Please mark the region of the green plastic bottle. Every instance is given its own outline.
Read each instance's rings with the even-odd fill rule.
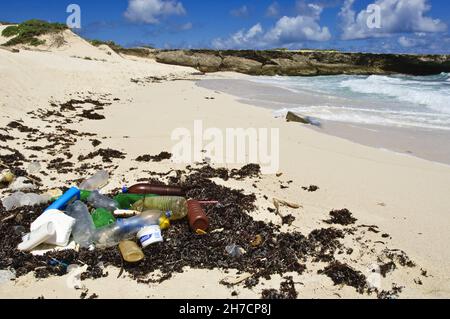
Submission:
[[[91,215],[95,226],[97,229],[102,228],[111,224],[115,224],[116,220],[112,213],[106,209],[104,208],[97,208],[99,209],[95,209]]]
[[[132,205],[138,201],[148,197],[155,197],[159,195],[149,194],[136,194],[122,193],[115,196],[114,199],[119,205],[120,210],[121,209],[131,209]]]
[[[86,202],[92,191],[84,190],[80,190],[80,200],[84,202]]]

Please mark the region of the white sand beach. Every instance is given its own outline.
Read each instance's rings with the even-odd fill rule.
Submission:
[[[215,183],[257,194],[257,208],[252,214],[254,219],[281,224],[280,217],[266,209],[272,205],[272,198],[279,198],[303,205],[300,209],[282,208],[283,212],[292,214],[296,219],[291,226],[282,226],[283,232],[297,231],[307,234],[317,228],[330,227],[322,221],[328,219],[330,210],[348,208],[357,220],[357,232],[342,239],[346,246],[354,249],[353,254],[342,254],[335,257],[369,276],[371,267],[386,248],[402,250],[415,263],[414,267],[400,265],[381,279],[381,290],[391,290],[394,284],[403,287],[399,298],[450,298],[450,253],[447,246],[450,241],[450,196],[450,169],[447,165],[358,144],[345,139],[326,134],[308,126],[274,117],[269,109],[241,103],[238,97],[197,86],[196,81],[213,78],[238,79],[246,76],[230,73],[199,75],[196,69],[159,64],[153,60],[117,54],[106,47],[95,47],[66,30],[64,45],[58,48],[41,46],[37,50],[21,49],[16,53],[0,48],[0,132],[15,138],[1,143],[0,156],[11,153],[5,146],[18,150],[25,156],[25,168],[31,160],[40,162],[43,169],[37,175],[46,189],[67,186],[67,181],[83,178],[77,157],[95,150],[88,137],[77,136],[74,144],[69,147],[74,167],[65,175],[46,168],[50,161],[61,155],[58,146],[54,157],[43,151],[30,150],[25,146],[44,146],[50,142],[42,138],[33,143],[25,140],[27,133],[6,127],[9,122],[18,121],[24,125],[55,136],[69,134],[62,131],[60,127],[95,134],[102,147],[121,151],[126,154],[124,159],[114,159],[112,163],[102,163],[100,158],[88,159],[90,163],[102,166],[111,172],[110,183],[102,190],[106,192],[126,184],[130,185],[146,175],[145,171],[165,172],[171,169],[183,169],[187,164],[176,164],[171,161],[138,163],[133,159],[144,154],[156,154],[173,149],[171,134],[176,127],[193,130],[194,120],[203,120],[204,127],[227,128],[278,128],[280,133],[280,176],[263,174],[261,179],[227,180],[214,179]],[[118,279],[119,268],[108,267],[108,277],[82,281],[90,296],[95,293],[100,298],[260,298],[262,289],[278,288],[282,278],[276,274],[269,280],[262,279],[256,287],[246,288],[241,284],[229,288],[219,283],[224,277],[233,275],[222,270],[188,269],[161,283],[143,284],[129,278],[125,270]],[[79,298],[82,291],[67,287],[68,275],[39,279],[31,273],[0,285],[0,298]],[[299,298],[375,298],[376,295],[360,294],[353,287],[334,285],[330,278],[317,272],[327,264],[306,261],[307,270],[301,275],[292,273]],[[100,120],[78,119],[74,113],[65,113],[65,117],[73,116],[74,123],[64,123],[62,118],[49,116],[46,121],[27,112],[37,114],[55,109],[51,104],[84,98],[102,99],[112,104],[99,111],[105,118]],[[320,188],[315,192],[305,192],[302,186],[316,185]],[[370,231],[362,225],[377,225],[379,233]],[[150,81],[147,77],[161,77],[161,81]],[[0,196],[6,196],[8,189],[0,189]],[[228,168],[237,168],[243,165],[224,165]],[[281,190],[280,184],[289,186]]]

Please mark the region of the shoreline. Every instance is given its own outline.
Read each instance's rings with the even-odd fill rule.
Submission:
[[[450,167],[450,131],[388,126],[325,120],[319,119],[322,127],[312,126],[305,126],[315,131],[344,139],[352,142],[382,150],[387,150],[399,155],[410,156],[440,164]],[[301,93],[276,86],[251,81],[251,76],[233,78],[225,76],[225,78],[212,76],[197,82],[199,87],[220,91],[234,96],[242,103],[270,110],[274,112],[284,105],[293,106],[300,101],[305,105],[320,105],[327,102],[328,98],[308,94],[307,92]]]

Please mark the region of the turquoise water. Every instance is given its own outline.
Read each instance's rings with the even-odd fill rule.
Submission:
[[[289,110],[321,119],[341,122],[427,129],[450,130],[450,75],[446,73],[432,76],[350,76],[346,75],[334,76],[300,77],[284,77],[280,76],[268,77],[255,77],[252,81],[268,84],[286,89],[301,94],[316,95],[320,102],[316,104],[304,104],[300,97],[297,103],[280,106],[280,109],[275,111],[281,115]]]

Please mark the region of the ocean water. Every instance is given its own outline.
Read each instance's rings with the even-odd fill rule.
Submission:
[[[292,111],[322,120],[360,124],[370,124],[386,126],[450,131],[450,75],[446,73],[432,76],[405,76],[401,75],[391,76],[350,76],[346,75],[334,76],[300,77],[286,77],[282,76],[266,77],[254,77],[252,81],[286,89],[296,93],[314,97],[304,102],[300,99],[294,103],[280,103],[275,115],[283,115],[288,111]],[[317,99],[317,103],[310,102]]]

